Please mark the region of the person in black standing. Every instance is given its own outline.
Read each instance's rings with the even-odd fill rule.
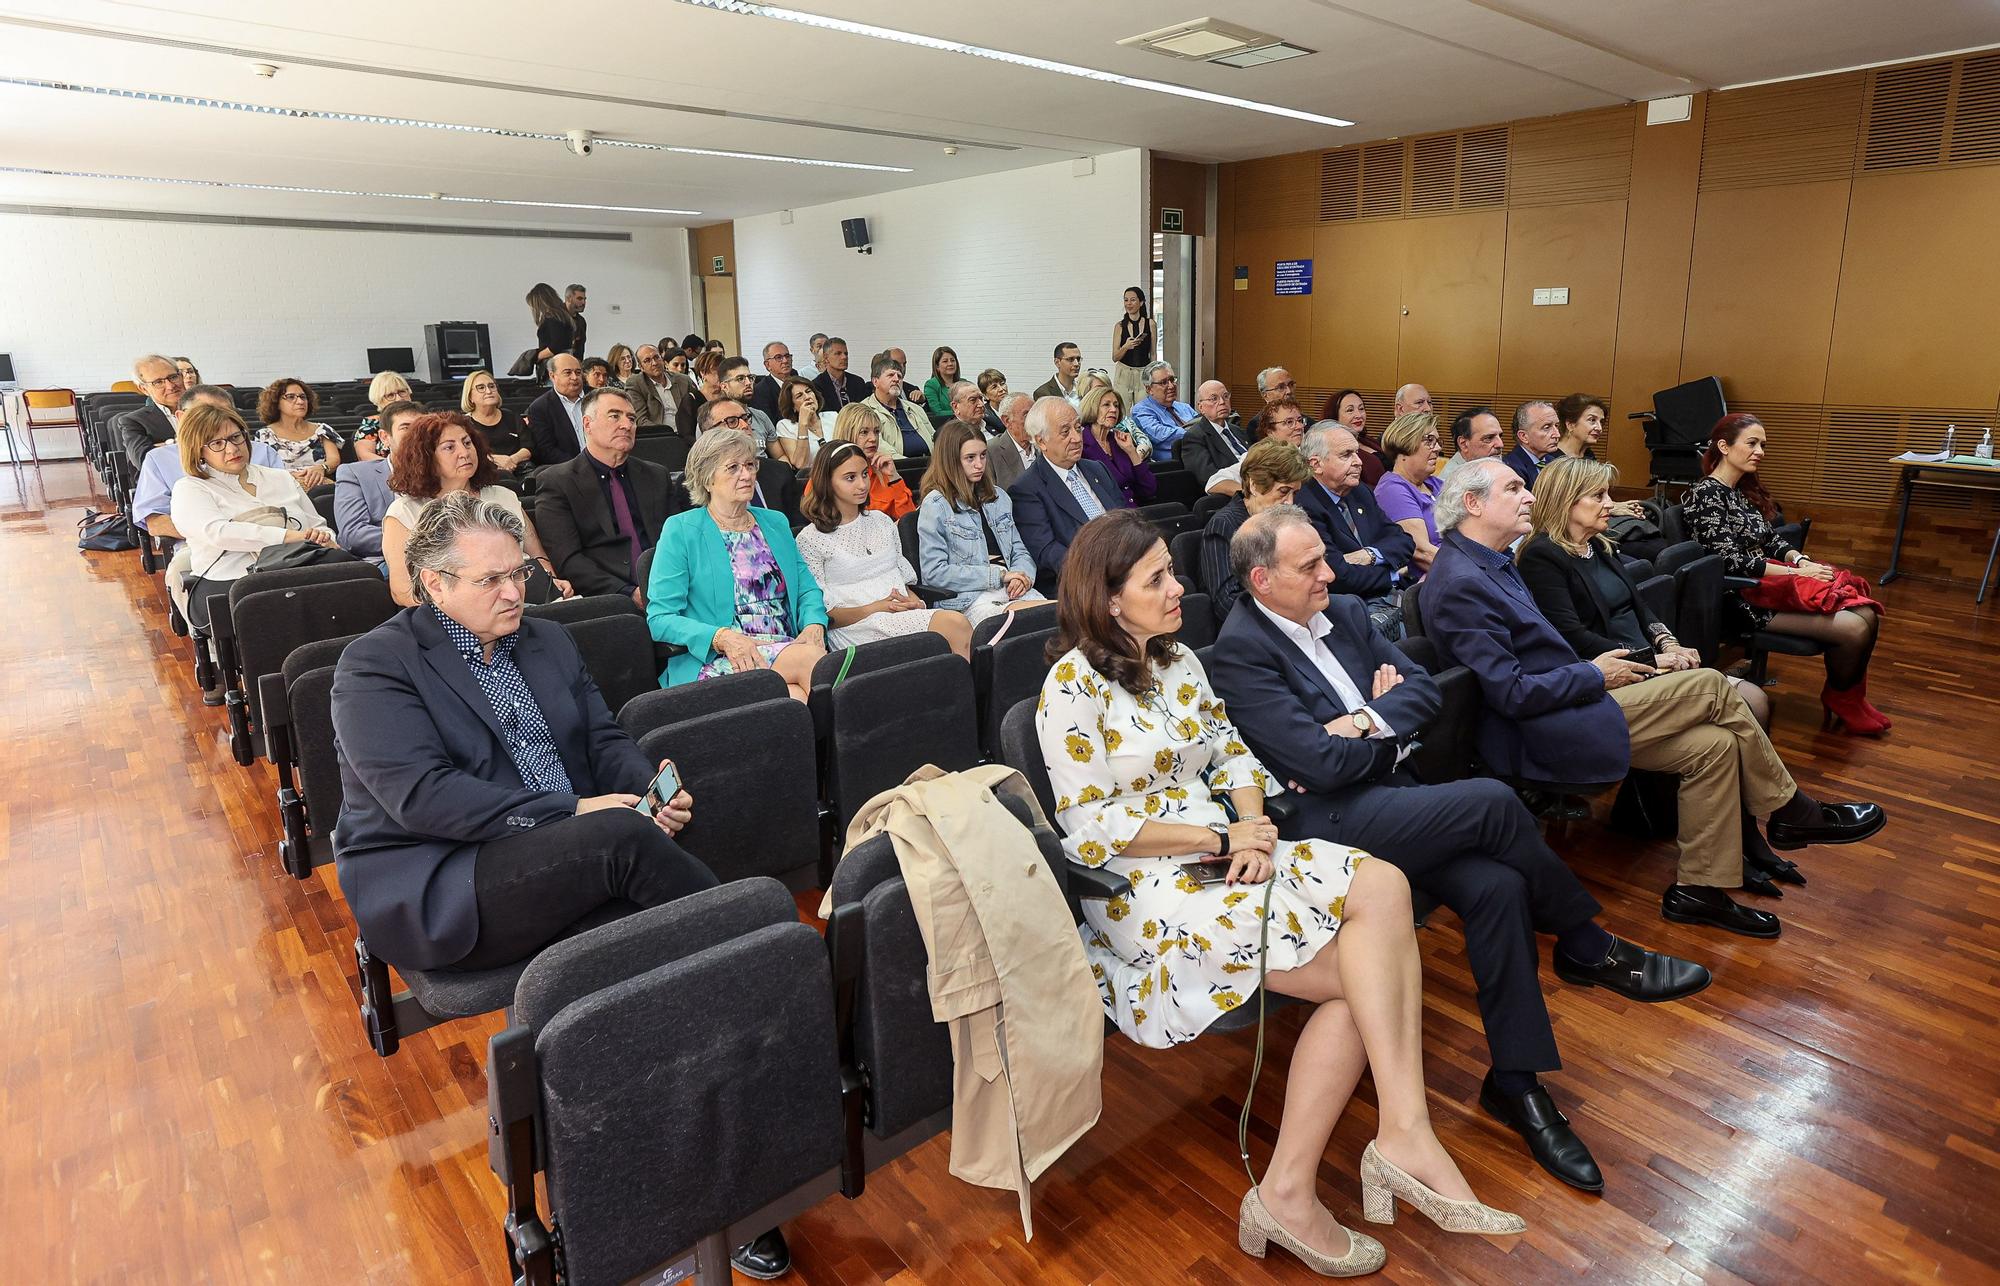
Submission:
[[[1135,405],[1146,393],[1142,372],[1154,359],[1155,339],[1153,324],[1143,291],[1135,285],[1126,289],[1123,294],[1124,312],[1115,324],[1113,343],[1114,366],[1112,383],[1128,407]]]
[[[548,361],[558,353],[573,353],[578,339],[577,321],[562,298],[556,294],[552,286],[544,282],[536,284],[527,294],[526,300],[536,327],[536,347],[534,355],[538,375],[546,382]]]
[[[587,291],[583,285],[572,283],[566,287],[564,301],[571,315],[574,329],[573,340],[569,350],[581,360],[585,355],[587,321],[583,315],[587,300]]]

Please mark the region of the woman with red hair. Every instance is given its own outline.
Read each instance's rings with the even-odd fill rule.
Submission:
[[[1775,531],[1776,505],[1757,476],[1766,443],[1766,429],[1756,417],[1742,412],[1725,415],[1715,424],[1704,460],[1705,477],[1687,492],[1683,508],[1689,536],[1723,558],[1729,574],[1757,578],[1759,584],[1742,592],[1738,601],[1747,625],[1816,640],[1826,645],[1827,681],[1821,695],[1828,725],[1856,734],[1881,734],[1892,722],[1866,700],[1867,667],[1877,638],[1882,610],[1867,581],[1847,570],[1812,561]]]

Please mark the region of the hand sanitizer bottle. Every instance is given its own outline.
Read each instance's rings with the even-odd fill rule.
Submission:
[[[1947,432],[1943,443],[1942,455],[1948,461],[1954,453],[1955,424],[1947,426]]]
[[[1975,455],[1982,459],[1992,459],[1994,455],[1991,429],[1987,428],[1984,433],[1980,442],[1975,450]]]

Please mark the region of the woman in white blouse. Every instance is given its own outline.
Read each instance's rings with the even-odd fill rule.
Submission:
[[[559,596],[569,598],[573,592],[569,582],[558,579],[535,530],[513,489],[498,484],[499,473],[483,435],[462,414],[428,413],[413,420],[392,454],[389,487],[396,497],[385,514],[382,532],[382,552],[393,598],[406,607],[419,603],[403,552],[425,503],[439,495],[461,490],[472,490],[483,500],[503,506],[522,520],[528,554],[549,576]]]
[[[248,574],[259,553],[270,546],[303,541],[331,547],[336,539],[291,473],[250,463],[250,437],[245,420],[231,407],[202,400],[182,412],[176,433],[184,476],[173,485],[170,516],[189,546],[189,580],[203,582],[204,592],[190,593],[188,617],[195,626],[207,626],[206,596],[219,583],[225,584]]]
[[[800,507],[809,524],[797,536],[799,553],[821,589],[830,624],[829,646],[840,648],[928,630],[943,636],[956,654],[970,658],[971,627],[966,617],[956,611],[932,609],[907,588],[918,576],[903,553],[896,524],[887,515],[867,508],[870,490],[870,462],[861,447],[849,442],[836,442],[820,453],[812,468],[811,488]]]
[[[778,404],[781,417],[775,426],[775,435],[769,450],[801,470],[809,469],[824,443],[833,440],[837,417],[833,412],[821,410],[819,393],[810,382],[794,376],[780,390]]]

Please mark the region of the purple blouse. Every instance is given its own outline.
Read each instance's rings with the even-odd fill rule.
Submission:
[[[1432,545],[1438,544],[1438,535],[1433,515],[1436,495],[1442,490],[1442,480],[1435,476],[1425,479],[1421,488],[1412,484],[1398,472],[1391,470],[1384,473],[1375,488],[1377,501],[1386,517],[1394,523],[1413,518],[1422,518]]]
[[[1082,427],[1082,454],[1084,458],[1097,460],[1107,468],[1121,487],[1128,505],[1135,506],[1151,499],[1157,492],[1157,482],[1149,464],[1144,461],[1134,465],[1123,451],[1114,444],[1109,453],[1098,446],[1094,431],[1089,427]]]

